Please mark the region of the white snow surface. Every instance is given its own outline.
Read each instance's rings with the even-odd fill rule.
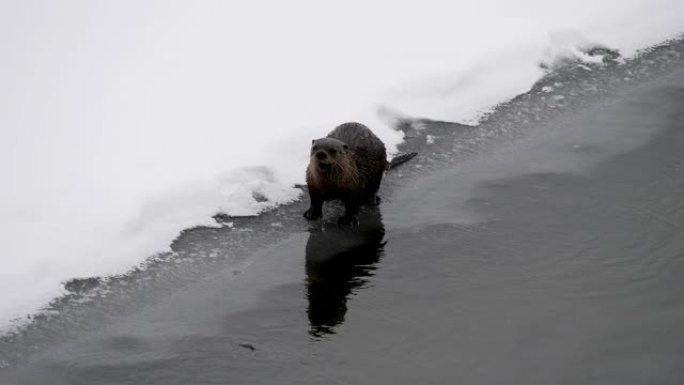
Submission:
[[[582,53],[577,48],[594,43],[621,50],[624,56],[684,32],[684,2],[677,0],[624,0],[551,2],[539,0],[422,1],[406,2],[355,0],[338,3],[299,0],[238,2],[214,1],[178,1],[25,0],[0,2],[0,207],[0,327],[5,328],[42,307],[63,290],[61,284],[70,278],[122,274],[155,253],[165,251],[183,228],[215,224],[213,214],[251,215],[301,196],[291,185],[303,182],[310,139],[327,135],[338,123],[360,120],[369,126],[394,150],[402,135],[389,126],[393,116],[411,116],[473,123],[484,110],[528,89],[542,74],[539,63]],[[269,199],[257,203],[254,193]]]

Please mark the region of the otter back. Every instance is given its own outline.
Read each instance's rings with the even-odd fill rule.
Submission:
[[[335,128],[327,137],[334,138],[347,144],[353,154],[353,157],[359,171],[359,176],[362,187],[364,190],[363,195],[367,198],[373,198],[377,192],[383,174],[387,166],[387,157],[385,145],[367,126],[359,123],[345,123]]]

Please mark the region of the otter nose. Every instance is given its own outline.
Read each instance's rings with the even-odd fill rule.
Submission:
[[[326,152],[320,151],[315,154],[315,155],[317,159],[322,160],[326,158],[327,156]]]

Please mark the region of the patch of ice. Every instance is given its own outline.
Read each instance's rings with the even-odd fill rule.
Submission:
[[[0,246],[0,325],[40,308],[63,290],[61,283],[71,278],[121,274],[151,255],[164,250],[183,228],[215,225],[214,214],[253,215],[294,199],[301,193],[290,186],[302,182],[311,139],[325,136],[335,125],[347,121],[362,121],[371,127],[393,152],[403,136],[389,125],[410,118],[470,122],[493,105],[527,90],[544,73],[537,63],[567,57],[585,64],[603,61],[610,51],[591,51],[587,47],[614,47],[628,56],[637,49],[674,36],[684,26],[684,2],[674,0],[578,1],[568,2],[487,0],[461,4],[432,0],[421,3],[353,0],[334,7],[310,0],[258,3],[206,2],[98,2],[78,1],[65,8],[60,2],[40,0],[36,2],[0,2],[0,43],[3,59],[0,78]],[[354,20],[354,28],[339,28],[342,20]]]

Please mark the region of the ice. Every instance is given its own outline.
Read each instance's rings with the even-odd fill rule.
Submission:
[[[472,122],[491,106],[528,89],[542,75],[541,62],[551,63],[570,54],[585,60],[599,60],[581,49],[595,44],[616,49],[628,57],[639,48],[676,36],[684,25],[684,4],[680,1],[578,1],[561,3],[532,0],[513,2],[494,0],[463,3],[428,1],[411,3],[351,1],[334,5],[311,1],[242,3],[218,1],[112,2],[77,0],[65,3],[40,0],[0,3],[0,179],[0,325],[38,309],[64,290],[60,284],[72,278],[122,274],[155,253],[165,251],[183,228],[218,225],[211,217],[220,211],[231,216],[256,214],[297,198],[301,192],[291,186],[303,182],[310,140],[325,135],[339,123],[357,120],[369,125],[393,150],[402,138],[390,125],[398,118],[415,117]]]

